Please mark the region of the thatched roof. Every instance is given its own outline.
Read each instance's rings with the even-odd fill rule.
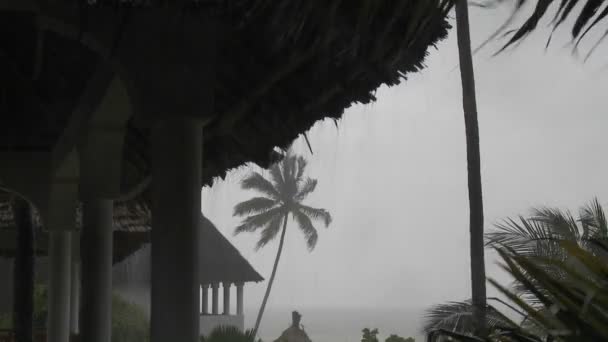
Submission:
[[[114,245],[113,262],[118,263],[142,247],[150,241],[150,212],[146,205],[140,202],[131,201],[127,202],[120,201],[116,201],[114,205]],[[16,238],[16,230],[10,198],[6,193],[0,193],[0,257],[14,257]],[[48,231],[44,227],[37,210],[33,209],[36,241],[35,246],[35,251],[38,256],[46,256],[48,253]],[[80,204],[75,212],[75,223],[76,231],[79,232],[82,228],[82,207]]]
[[[209,284],[219,282],[230,282],[234,283],[243,282],[257,282],[265,280],[249,263],[239,252],[219,231],[212,222],[203,216],[201,216],[201,229],[199,249],[199,271],[201,284]],[[150,249],[145,247],[132,259],[126,259],[120,267],[121,271],[115,277],[115,285],[120,286],[132,282],[147,284],[150,280]]]
[[[200,262],[199,260],[200,284],[206,284],[218,282],[257,282],[265,280],[239,252],[217,229],[208,219],[202,218],[201,225]],[[113,282],[115,287],[132,286],[139,289],[149,287],[150,277],[150,243],[145,243],[132,258],[123,257],[120,263],[114,262]],[[12,263],[0,257],[0,290],[0,313],[10,309],[10,298],[12,294]],[[48,258],[44,255],[40,255],[35,262],[36,282],[45,283],[48,279]],[[120,240],[115,237],[114,243]]]
[[[246,162],[255,162],[264,166],[272,161],[272,149],[276,146],[285,147],[319,120],[325,118],[339,118],[345,109],[355,102],[366,103],[375,100],[374,93],[381,84],[396,85],[409,73],[419,71],[429,47],[446,36],[449,27],[445,19],[452,0],[384,1],[352,0],[346,1],[256,0],[197,1],[205,7],[216,6],[220,26],[215,84],[214,115],[205,131],[203,180],[205,184]],[[13,122],[0,125],[0,149],[48,150],[61,134],[85,86],[101,59],[100,54],[77,42],[76,37],[58,34],[50,30],[44,32],[42,45],[37,41],[37,11],[0,11],[1,67],[7,77],[0,79],[0,87],[6,89],[9,100],[2,104],[1,112],[13,112]],[[106,44],[116,47],[116,56],[129,47],[130,28],[145,24],[144,14],[146,10],[137,6],[129,11],[122,7],[145,3],[152,7],[166,1],[97,1],[97,5],[86,5],[81,9],[58,2],[32,1],[43,4],[39,11],[80,27],[85,32],[107,26],[113,41]],[[148,129],[145,122],[135,118],[130,122],[126,141],[122,188],[128,189],[150,174],[148,148]],[[183,16],[188,25],[197,20],[194,9],[190,8]],[[172,29],[156,25],[151,33],[159,35]],[[158,72],[158,83],[168,82],[166,73]],[[198,32],[192,31],[188,38],[195,42]],[[132,79],[132,88],[137,89],[137,79]],[[170,6],[166,8],[167,16],[173,15]],[[108,11],[106,4],[111,4],[116,10]],[[170,91],[175,85],[167,84],[165,90]],[[180,1],[177,6],[192,2]],[[130,76],[128,70],[122,76]]]
[[[200,254],[200,264],[201,283],[208,283],[222,281],[238,282],[259,281],[264,280],[241,255],[238,251],[217,229],[213,223],[201,215]],[[114,244],[113,263],[116,264],[126,260],[130,256],[150,243],[150,211],[145,205],[139,202],[124,202],[116,201],[114,208]],[[1,196],[6,201],[0,201],[0,257],[13,257],[15,252],[16,232],[11,203],[8,195]],[[48,232],[43,226],[39,214],[34,210],[34,218],[36,234],[35,250],[38,256],[48,256]],[[76,231],[80,231],[82,227],[82,207],[78,206],[76,213]]]
[[[383,84],[391,86],[398,84],[410,73],[419,71],[429,48],[445,37],[449,28],[446,18],[454,0],[347,0],[305,0],[127,1],[81,1],[77,7],[72,1],[19,0],[0,7],[0,113],[12,113],[0,124],[0,151],[50,151],[59,140],[79,105],[80,97],[99,96],[85,93],[87,83],[112,54],[112,64],[127,86],[133,110],[125,138],[121,180],[123,194],[138,188],[138,202],[149,203],[146,187],[150,179],[149,134],[148,112],[172,113],[179,101],[198,103],[199,87],[210,83],[195,77],[207,68],[207,62],[197,58],[208,46],[200,46],[209,18],[200,16],[203,11],[216,17],[218,24],[212,113],[200,113],[208,122],[204,129],[203,184],[209,185],[215,177],[224,177],[228,170],[252,161],[264,167],[277,160],[274,147],[285,147],[319,120],[327,118],[336,119],[353,103],[368,103],[375,100],[374,93]],[[61,27],[77,28],[68,32],[58,30],[50,23],[59,22]],[[92,44],[84,38],[88,33],[100,39]],[[140,212],[141,220],[147,221],[150,213]],[[98,46],[107,47],[110,51],[101,51]]]

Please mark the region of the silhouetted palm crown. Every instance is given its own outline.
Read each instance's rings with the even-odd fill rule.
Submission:
[[[274,239],[281,230],[281,223],[291,214],[305,237],[309,251],[315,248],[318,238],[318,233],[312,221],[320,221],[327,227],[331,222],[331,215],[326,210],[315,208],[302,204],[304,199],[315,190],[318,181],[304,176],[307,164],[306,160],[300,156],[288,155],[280,162],[270,168],[270,179],[267,179],[258,172],[251,172],[241,183],[241,187],[246,190],[255,190],[265,197],[256,197],[238,204],[234,207],[234,215],[244,217],[243,221],[235,230],[235,234],[246,232],[253,232],[261,230],[261,235],[255,249],[261,248]]]

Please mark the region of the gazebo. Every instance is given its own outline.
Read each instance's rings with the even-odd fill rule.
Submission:
[[[151,214],[151,342],[199,340],[199,309],[198,238],[201,210],[200,188],[229,170],[251,161],[265,167],[273,161],[273,147],[284,147],[322,118],[338,118],[353,102],[369,103],[379,85],[394,85],[421,68],[427,49],[445,36],[449,27],[446,19],[452,0],[383,1],[355,0],[280,0],[127,0],[123,1],[7,0],[0,2],[0,139],[0,183],[4,189],[27,199],[37,210],[49,234],[50,285],[48,341],[67,342],[69,334],[71,262],[74,250],[78,250],[82,268],[81,339],[88,342],[109,342],[114,210],[114,201],[133,201],[147,204]],[[82,246],[73,249],[74,215],[78,203],[82,203]]]
[[[199,240],[199,283],[201,288],[199,330],[200,334],[206,336],[218,325],[233,326],[244,330],[244,284],[250,282],[259,282],[265,280],[240,253],[218,230],[212,222],[203,216],[201,220]],[[148,244],[131,258],[115,266],[114,271],[114,288],[116,292],[132,302],[136,303],[149,312],[150,284],[150,249]],[[231,302],[231,298],[236,298],[235,302]]]

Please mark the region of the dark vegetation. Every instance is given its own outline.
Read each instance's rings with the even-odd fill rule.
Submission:
[[[144,311],[136,305],[123,299],[117,295],[113,295],[112,300],[112,342],[145,342],[149,341],[149,321]],[[45,330],[46,324],[48,310],[47,305],[47,291],[46,286],[40,285],[35,287],[34,296],[34,324],[33,331]],[[0,315],[0,329],[9,329],[13,327],[11,315],[9,314]]]
[[[229,326],[221,326],[216,328],[206,337],[201,337],[200,342],[255,342],[255,336],[252,330],[248,330],[244,332],[239,329],[235,327]],[[262,342],[262,340],[258,338],[257,342]]]
[[[498,225],[496,230],[487,234],[487,245],[497,251],[503,261],[501,265],[514,279],[513,287],[508,288],[492,279],[487,280],[505,296],[508,301],[495,300],[522,317],[518,322],[510,319],[493,306],[489,306],[486,321],[489,331],[487,335],[477,335],[472,327],[471,316],[471,306],[469,302],[457,302],[439,305],[429,310],[426,331],[437,336],[451,336],[463,341],[599,341],[608,340],[608,259],[608,223],[599,201],[595,200],[582,208],[576,218],[570,213],[551,208],[534,209],[530,218],[508,219]]]
[[[375,328],[374,329],[364,328],[362,331],[362,337],[361,342],[379,342],[378,336],[379,330]],[[409,337],[405,338],[394,334],[391,334],[387,339],[386,337],[385,342],[415,342],[415,338]]]

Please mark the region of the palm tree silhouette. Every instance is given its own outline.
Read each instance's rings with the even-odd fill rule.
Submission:
[[[456,0],[456,14],[457,36],[460,66],[466,141],[468,181],[469,211],[470,220],[469,224],[470,236],[470,256],[473,315],[474,321],[478,324],[477,329],[483,336],[486,326],[486,298],[484,240],[484,224],[482,186],[480,160],[479,133],[474,75],[470,37],[470,32],[467,0]]]
[[[318,233],[312,221],[321,221],[327,228],[331,222],[331,216],[328,211],[308,206],[302,203],[307,196],[314,191],[317,185],[317,180],[304,176],[307,164],[306,160],[302,157],[288,154],[282,161],[273,165],[270,169],[270,179],[267,179],[258,172],[252,172],[241,181],[241,188],[247,190],[253,190],[265,196],[255,197],[236,205],[234,209],[234,216],[244,217],[243,221],[235,230],[235,234],[260,231],[260,238],[257,243],[256,250],[265,246],[281,232],[279,244],[273,268],[252,335],[256,336],[275,277],[283,246],[289,215],[293,218],[304,235],[309,250],[312,251],[315,247],[318,240]]]

